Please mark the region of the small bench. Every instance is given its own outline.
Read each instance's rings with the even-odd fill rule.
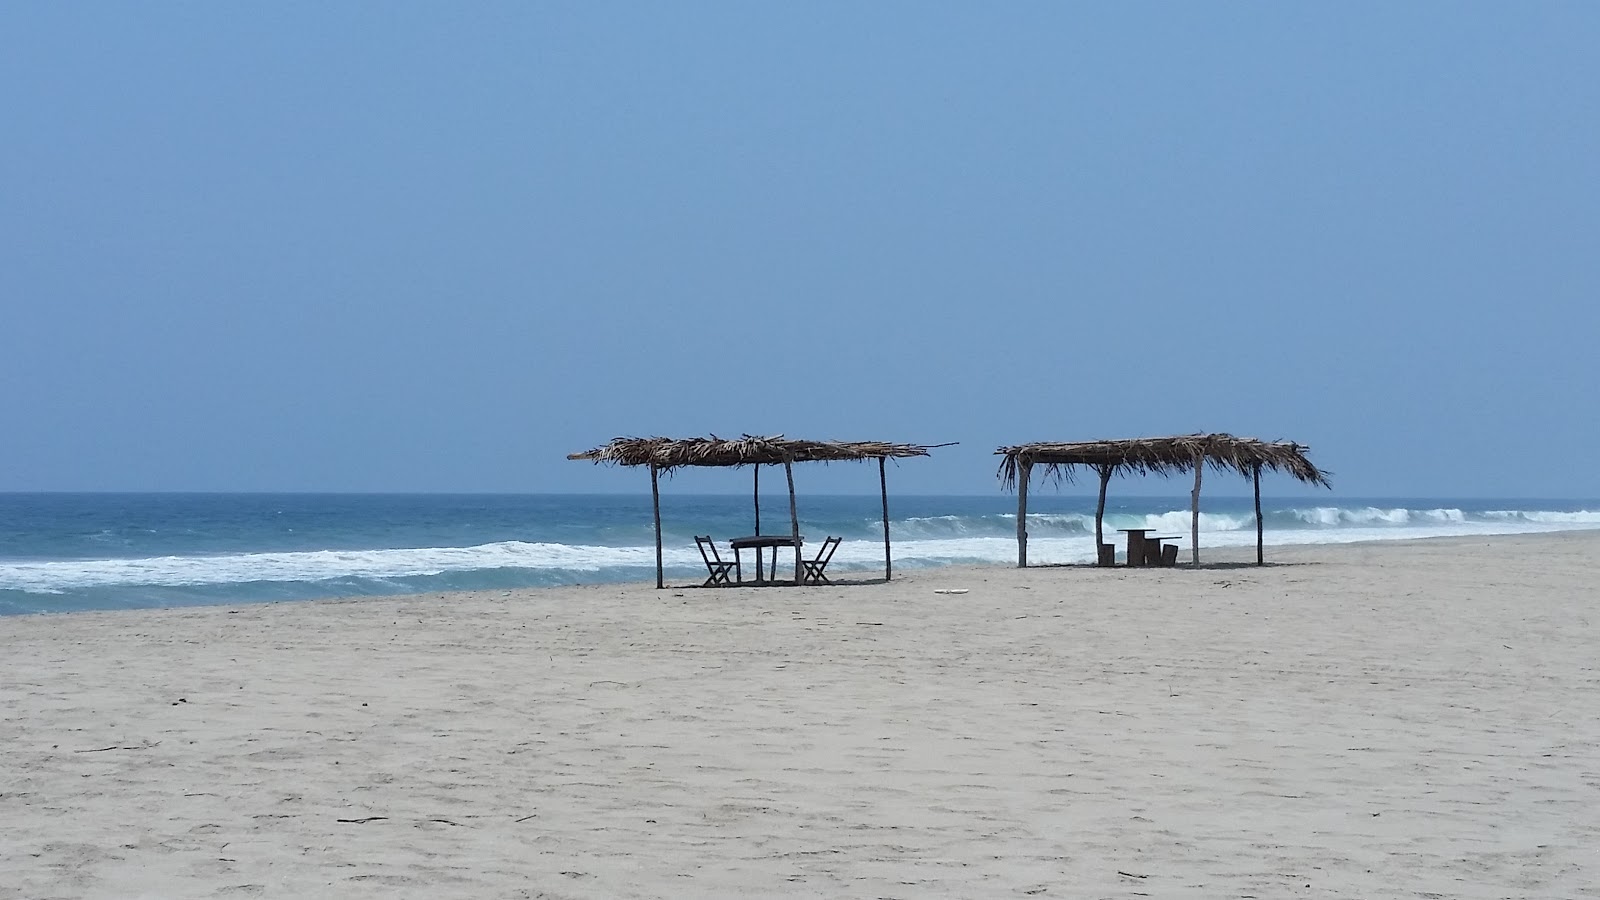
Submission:
[[[1175,567],[1179,547],[1176,543],[1168,544],[1163,542],[1181,540],[1182,536],[1150,536],[1146,538],[1144,565],[1158,567]]]

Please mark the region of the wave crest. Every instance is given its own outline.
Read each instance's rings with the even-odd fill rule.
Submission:
[[[655,567],[654,547],[603,547],[509,541],[459,548],[437,548],[305,551],[227,555],[0,563],[0,588],[46,593],[123,584],[171,586],[263,582],[295,582],[355,578],[379,579],[438,575],[448,572],[509,568],[590,571],[613,567]],[[701,564],[693,548],[666,551],[665,560],[674,565]]]

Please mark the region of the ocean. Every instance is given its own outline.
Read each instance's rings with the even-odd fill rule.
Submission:
[[[495,589],[565,584],[652,581],[655,573],[649,495],[99,494],[0,494],[0,615]],[[1600,528],[1600,501],[1397,499],[1263,499],[1267,544],[1286,545]],[[997,492],[994,496],[890,496],[891,526],[896,568],[1015,562],[1015,497]],[[755,531],[750,495],[662,495],[665,563],[669,580],[695,584],[706,575],[692,536],[709,533],[720,542]],[[800,505],[800,532],[814,542],[827,534],[844,537],[829,571],[882,571],[880,498],[873,496],[803,496]],[[1030,563],[1073,563],[1093,560],[1094,498],[1042,492],[1029,496]],[[1187,497],[1109,498],[1105,528],[1152,527],[1170,534],[1189,534]],[[1201,548],[1253,545],[1255,538],[1251,498],[1203,497]],[[763,496],[761,531],[788,533],[787,495]]]

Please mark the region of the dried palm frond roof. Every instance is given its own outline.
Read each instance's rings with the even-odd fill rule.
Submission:
[[[604,445],[588,451],[569,455],[568,459],[628,466],[653,465],[662,471],[687,466],[720,467],[819,461],[823,462],[928,456],[930,449],[950,444],[920,445],[868,441],[848,442],[787,439],[783,435],[767,436],[744,435],[737,439],[725,439],[712,435],[701,438],[676,439],[661,437],[619,437]]]
[[[1319,469],[1306,457],[1310,447],[1287,441],[1265,441],[1219,433],[1166,437],[1060,443],[1044,442],[997,448],[996,454],[1005,456],[998,474],[1007,489],[1015,487],[1019,465],[1045,465],[1045,474],[1071,481],[1075,466],[1129,473],[1165,475],[1180,471],[1192,471],[1198,459],[1215,470],[1232,471],[1248,476],[1256,468],[1283,472],[1305,483],[1331,487],[1327,472]]]

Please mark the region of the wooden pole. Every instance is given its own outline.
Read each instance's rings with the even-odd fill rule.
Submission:
[[[791,517],[792,536],[794,540],[795,586],[802,584],[803,567],[801,563],[801,551],[794,483],[792,472],[792,460],[786,459],[784,464],[788,483]]]
[[[1103,544],[1103,518],[1109,479],[1112,475],[1113,467],[1103,465],[1099,467],[1100,480],[1096,519],[1095,538],[1096,542],[1095,553],[1096,564],[1101,565],[1101,548]]]
[[[1262,514],[1260,484],[1261,467],[1260,463],[1256,463],[1253,468],[1254,495],[1257,538],[1257,566],[1264,565],[1264,532]]]
[[[1198,541],[1199,502],[1203,469],[1204,456],[1197,456],[1194,462],[1195,468],[1195,479],[1192,494],[1192,525],[1191,529],[1192,547],[1192,560],[1194,568],[1199,568],[1200,564]]]
[[[883,522],[885,561],[885,580],[889,581],[892,577],[892,563],[890,537],[889,510],[887,500],[885,457],[880,456],[879,461]]]
[[[1027,496],[1029,479],[1031,474],[1032,461],[1019,461],[1017,529],[1018,539],[1018,568],[1027,568],[1027,542],[1028,538],[1026,526]]]
[[[755,535],[760,536],[760,511],[759,488],[759,471],[760,465],[758,462],[754,467],[754,491]]]
[[[662,534],[661,525],[657,466],[653,462],[650,467],[653,507],[653,516],[655,532],[656,568],[657,574],[657,589],[664,589]]]

